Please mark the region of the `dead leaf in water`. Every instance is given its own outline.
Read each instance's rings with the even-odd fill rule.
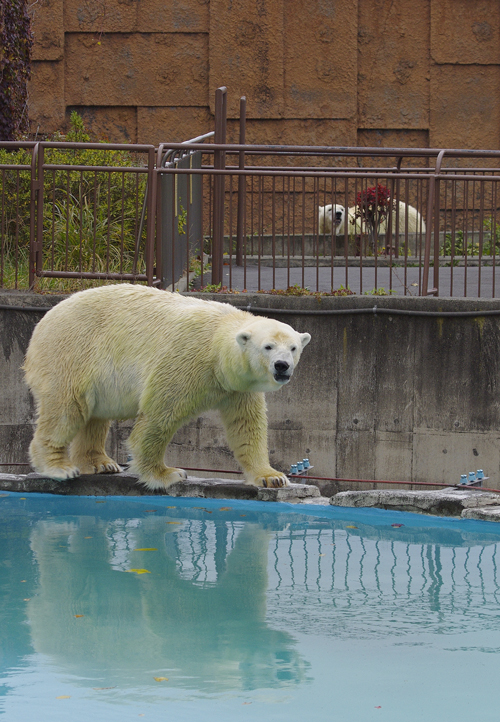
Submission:
[[[169,681],[169,679],[164,677],[154,677],[154,680],[158,682]]]
[[[56,697],[56,699],[69,699],[72,697],[68,695],[64,695]]]
[[[135,573],[139,574],[150,573],[151,573],[149,570],[143,569],[130,569],[125,571]]]
[[[133,550],[131,551],[156,551],[159,549],[155,548],[137,548]]]

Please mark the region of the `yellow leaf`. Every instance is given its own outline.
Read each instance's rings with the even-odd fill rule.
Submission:
[[[56,697],[56,699],[69,699],[72,697],[68,695],[64,695]]]
[[[77,614],[73,616],[76,618],[80,618],[85,616],[82,614]]]
[[[168,678],[162,677],[154,677],[155,681],[160,682],[165,681],[169,681]]]
[[[222,507],[218,510],[224,511],[227,510],[231,510],[231,507]]]
[[[96,503],[106,503],[106,501],[104,500],[96,500]]]
[[[145,569],[130,569],[126,571],[136,573],[138,574],[151,573],[151,572]]]
[[[351,529],[356,529],[359,527],[351,525],[350,526],[346,526],[346,528]]]
[[[133,550],[131,551],[157,551],[157,548],[137,548]]]
[[[168,521],[165,523],[170,524],[181,524],[181,522],[177,521]]]

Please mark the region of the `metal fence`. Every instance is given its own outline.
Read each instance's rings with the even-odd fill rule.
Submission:
[[[29,288],[42,279],[132,280],[167,287],[184,278],[184,287],[226,287],[231,290],[262,291],[296,286],[318,292],[495,297],[498,291],[496,271],[500,246],[500,152],[485,151],[248,145],[245,141],[245,101],[240,106],[240,143],[226,144],[226,89],[216,92],[215,131],[188,142],[154,146],[69,143],[0,143],[0,287]]]

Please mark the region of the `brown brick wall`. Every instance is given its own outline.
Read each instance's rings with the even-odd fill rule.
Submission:
[[[228,118],[237,120],[240,94],[247,95],[248,142],[336,145],[500,148],[500,3],[496,0],[294,0],[40,0],[33,5],[35,39],[30,97],[31,130],[44,134],[63,129],[72,109],[78,109],[94,132],[111,140],[150,143],[185,140],[213,128],[214,90],[222,84],[228,87]],[[237,140],[238,122],[229,122],[229,140]]]

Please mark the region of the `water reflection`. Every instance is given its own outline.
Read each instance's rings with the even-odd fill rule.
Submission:
[[[0,652],[17,647],[19,657],[28,652],[27,632],[33,649],[84,686],[152,687],[156,678],[166,678],[177,688],[209,694],[233,690],[296,688],[311,680],[309,654],[297,641],[303,635],[322,635],[331,640],[331,654],[335,655],[335,640],[400,638],[403,644],[419,644],[418,634],[452,635],[466,631],[469,645],[472,633],[500,631],[499,531],[490,533],[491,526],[476,523],[428,525],[423,516],[421,524],[391,525],[391,517],[380,515],[380,523],[366,523],[363,513],[333,510],[310,516],[296,511],[266,512],[263,505],[224,507],[212,502],[206,507],[185,506],[179,499],[171,509],[163,499],[152,509],[129,502],[98,507],[94,500],[74,500],[50,506],[66,513],[47,519],[45,510],[28,510],[10,518],[7,542],[0,551],[1,608],[10,615],[9,629],[0,630]],[[12,655],[3,658],[3,667],[14,667]],[[26,591],[19,591],[20,579],[26,579]],[[9,502],[13,511],[18,501],[14,497]]]
[[[252,689],[296,684],[305,678],[306,664],[296,650],[293,637],[286,631],[274,629],[266,622],[267,560],[270,532],[256,524],[249,524],[175,519],[162,516],[157,518],[107,521],[85,517],[72,521],[40,521],[31,534],[31,547],[39,569],[39,589],[27,608],[35,649],[52,658],[67,671],[82,677],[119,677],[121,686],[126,679],[132,684],[148,682],[154,685],[154,676],[165,676],[178,685],[216,692],[226,689]]]

